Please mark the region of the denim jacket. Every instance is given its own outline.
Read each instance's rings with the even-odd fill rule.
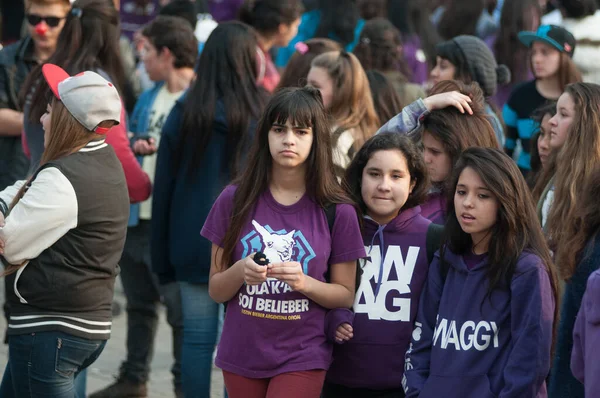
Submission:
[[[410,136],[416,133],[417,129],[420,125],[422,118],[429,114],[429,110],[426,107],[422,99],[417,100],[403,108],[401,112],[390,120],[377,131],[377,134],[385,132],[393,132],[406,134]],[[485,110],[494,131],[500,147],[504,142],[504,134],[502,125],[490,106],[486,104]]]
[[[420,127],[420,122],[424,116],[426,116],[429,112],[422,99],[419,99],[404,107],[401,112],[390,120],[379,129],[376,134],[385,133],[395,133],[406,134],[410,136],[416,133],[417,127]]]

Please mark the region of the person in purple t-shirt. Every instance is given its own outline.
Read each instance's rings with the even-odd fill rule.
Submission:
[[[307,87],[278,91],[270,101],[259,124],[245,170],[235,182],[224,190],[211,209],[201,233],[213,243],[208,294],[217,302],[228,304],[215,364],[223,370],[225,384],[230,398],[318,398],[332,358],[332,346],[326,339],[324,326],[327,309],[352,307],[355,293],[356,260],[366,256],[355,209],[334,175],[330,131],[321,96],[317,89]],[[330,226],[325,210],[335,204],[335,215]]]
[[[334,361],[328,372],[323,393],[323,398],[397,398],[405,396],[400,384],[404,369],[404,353],[408,348],[422,288],[427,276],[429,265],[428,237],[434,224],[421,215],[420,205],[426,198],[429,185],[426,166],[421,153],[409,137],[389,133],[377,135],[368,140],[357,154],[347,170],[343,184],[360,206],[364,214],[363,223],[363,239],[369,258],[362,263],[362,278],[354,301],[353,312],[346,309],[333,310],[327,316],[326,331],[331,340],[346,344],[334,346]]]
[[[451,186],[454,192],[454,199],[445,226],[445,237],[442,247],[433,260],[421,298],[411,344],[406,354],[404,385],[406,397],[488,398],[497,397],[547,397],[545,380],[550,370],[554,332],[557,319],[558,280],[543,233],[537,220],[526,182],[514,161],[498,148],[469,148],[463,152],[455,168]]]

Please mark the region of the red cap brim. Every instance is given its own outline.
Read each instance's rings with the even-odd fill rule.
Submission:
[[[46,81],[54,94],[56,98],[60,100],[60,96],[58,90],[58,84],[71,76],[68,73],[57,65],[47,63],[42,66],[42,72]]]

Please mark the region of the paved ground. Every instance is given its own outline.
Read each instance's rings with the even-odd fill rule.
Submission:
[[[113,320],[112,336],[98,360],[88,370],[88,381],[87,390],[88,394],[112,383],[125,354],[126,319],[124,313]],[[163,312],[161,318],[152,366],[152,370],[148,398],[167,398],[174,397],[170,367],[172,363],[171,348],[171,338],[168,325]],[[221,371],[213,367],[212,388],[211,398],[223,398],[223,385]],[[0,370],[4,370],[7,357],[7,346],[0,343]],[[116,299],[124,305],[125,299],[121,291],[117,287]],[[2,334],[5,328],[5,318],[0,315],[0,330]],[[0,297],[4,297],[3,289],[4,284],[0,282]],[[193,398],[210,398],[208,397],[189,397]]]

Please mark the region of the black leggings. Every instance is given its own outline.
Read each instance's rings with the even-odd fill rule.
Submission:
[[[379,390],[361,389],[351,388],[340,385],[330,383],[326,381],[323,388],[322,398],[404,398],[405,394],[402,388],[385,390]]]

